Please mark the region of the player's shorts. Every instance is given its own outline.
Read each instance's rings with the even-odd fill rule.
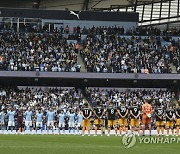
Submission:
[[[69,122],[68,125],[70,127],[75,127],[75,123]]]
[[[166,123],[166,127],[169,128],[173,128],[173,124],[174,126],[173,121],[167,121]]]
[[[32,121],[25,121],[25,126],[27,127],[28,126],[32,126]]]
[[[139,119],[131,119],[130,124],[132,127],[139,127],[140,126],[140,122]]]
[[[176,126],[180,126],[180,119],[179,117],[176,121]]]
[[[9,127],[13,126],[14,127],[15,126],[15,122],[13,121],[8,121],[8,125]]]
[[[88,119],[84,119],[82,122],[82,127],[90,127],[90,120]]]
[[[127,118],[120,118],[119,121],[119,125],[122,126],[128,126]]]
[[[64,122],[60,123],[60,121],[58,126],[61,127],[65,128],[63,127],[65,127],[65,123]]]
[[[36,127],[42,127],[42,122],[36,122]]]
[[[82,123],[83,122],[79,123],[78,121],[77,126],[77,127],[81,127]]]
[[[94,122],[95,125],[103,125],[103,120],[101,119],[95,119]]]
[[[22,122],[18,122],[17,124],[17,128],[24,128],[24,123]]]
[[[116,126],[116,120],[108,120],[108,127],[115,126]]]
[[[156,127],[163,127],[165,125],[164,121],[156,121]]]
[[[53,128],[54,124],[54,121],[48,121],[47,124],[48,127],[52,126]]]
[[[150,124],[151,124],[151,118],[145,117],[143,115],[142,119],[142,123],[143,125]]]

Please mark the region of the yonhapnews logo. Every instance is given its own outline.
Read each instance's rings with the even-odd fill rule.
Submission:
[[[135,135],[134,135],[131,133],[127,134],[122,137],[122,142],[124,146],[124,148],[129,148],[133,147],[136,143],[136,139]]]
[[[164,136],[160,137],[152,136],[153,137],[146,136],[148,137],[138,137],[136,138],[134,134],[130,133],[125,135],[122,137],[122,143],[126,149],[133,147],[137,142],[141,144],[170,144],[175,143],[179,144],[180,142],[180,137],[162,137]]]

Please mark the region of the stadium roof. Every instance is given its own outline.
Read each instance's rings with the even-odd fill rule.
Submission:
[[[54,9],[59,9],[63,10],[67,9],[72,10],[93,10],[110,8],[113,6],[128,6],[136,4],[149,3],[160,1],[161,0],[75,0],[71,1],[67,0],[4,0],[6,1],[2,0],[4,1],[0,1],[0,7],[6,7],[25,8],[30,8],[35,7],[35,8]]]

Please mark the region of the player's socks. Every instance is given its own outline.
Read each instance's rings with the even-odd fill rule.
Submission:
[[[178,128],[177,126],[176,131],[177,137],[179,134],[179,126]]]
[[[172,136],[174,136],[174,129],[172,129]]]
[[[79,134],[79,127],[77,127],[77,134]]]

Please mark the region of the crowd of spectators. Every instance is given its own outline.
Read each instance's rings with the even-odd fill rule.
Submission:
[[[5,32],[1,32],[0,37],[0,70],[15,71],[41,71],[64,72],[80,72],[81,65],[78,63],[77,58],[77,53],[75,52],[75,48],[76,44],[74,43],[68,43],[66,38],[61,35],[62,34],[56,33],[27,33]]]
[[[88,72],[121,73],[172,73],[171,64],[174,65],[177,73],[180,73],[180,39],[176,40],[177,41],[173,40],[170,44],[166,43],[162,43],[161,37],[153,37],[155,36],[147,37],[136,37],[132,36],[128,37],[113,35],[106,35],[88,35],[83,43],[83,48],[84,48],[81,52],[84,62]]]
[[[88,72],[131,73],[180,73],[180,39],[173,40],[171,36],[179,36],[180,30],[175,28],[168,30],[161,30],[157,28],[141,28],[139,27],[125,30],[123,27],[103,27],[81,28],[78,26],[73,28],[73,32],[70,31],[70,27],[68,26],[58,28],[53,26],[44,25],[44,27],[35,25],[23,24],[19,27],[21,31],[17,32],[16,24],[11,25],[5,24],[0,24],[0,70],[15,71],[41,71],[64,72],[80,72],[81,66],[77,59],[77,54],[82,45],[83,48],[80,52],[86,68]],[[68,39],[75,39],[82,43],[80,46],[78,43],[78,51],[77,48],[77,43],[69,43]],[[86,34],[87,36],[85,40],[81,40],[81,34]],[[175,69],[171,70],[174,64]]]
[[[44,111],[49,110],[49,108],[53,108],[54,110],[67,109],[69,108],[78,109],[84,102],[82,94],[80,90],[73,88],[48,88],[42,89],[44,88],[28,87],[24,88],[20,87],[1,87],[0,90],[0,109],[3,110],[4,108],[8,109],[12,106],[17,109],[21,108],[26,111],[28,107],[31,107],[34,111],[41,108],[43,112]]]
[[[40,24],[21,23],[19,26],[19,31],[22,32],[26,33],[28,32],[35,33],[54,32],[58,32],[62,34],[82,34],[91,35],[89,34],[96,35],[103,35],[101,34],[108,35],[117,35],[144,36],[162,36],[165,38],[170,38],[173,36],[180,36],[180,29],[175,27],[165,29],[161,29],[154,27],[136,27],[128,28],[121,26],[93,26],[90,28],[77,26],[73,27],[71,27],[68,25],[58,27],[54,26],[54,24],[53,23],[49,25],[50,24],[44,24],[43,26]],[[12,23],[5,23],[7,24],[1,23],[0,24],[0,30],[3,31],[12,31],[17,32],[17,25],[16,23],[10,24]],[[41,21],[37,21],[37,23],[39,22]]]
[[[163,38],[171,38],[173,36],[179,36],[180,34],[180,29],[176,28],[172,28],[166,29],[160,30],[162,29],[151,27],[136,27],[125,29],[122,25],[122,27],[115,26],[109,27],[111,26],[102,26],[96,27],[94,26],[90,28],[86,28],[86,27],[81,28],[78,26],[74,28],[73,27],[73,32],[76,33],[78,33],[90,35],[119,35],[142,36],[163,36]]]
[[[21,108],[25,110],[30,107],[36,110],[40,108],[44,111],[50,109],[48,108],[53,108],[54,110],[67,109],[77,109],[84,104],[85,101],[83,95],[84,94],[91,105],[95,106],[98,101],[100,101],[102,106],[107,107],[109,102],[113,102],[115,106],[119,106],[123,99],[129,106],[134,99],[138,102],[139,106],[143,104],[145,99],[152,100],[152,105],[156,105],[155,103],[158,101],[162,103],[165,107],[169,103],[174,103],[180,101],[180,94],[178,91],[163,89],[137,89],[139,88],[131,89],[126,89],[98,88],[86,88],[84,92],[82,90],[73,88],[63,88],[57,87],[59,88],[51,87],[44,88],[34,87],[0,87],[0,109],[8,108],[12,106],[16,108]]]
[[[169,90],[165,89],[140,89],[136,88],[132,89],[123,89],[101,88],[86,88],[85,92],[87,97],[94,107],[96,104],[96,102],[100,101],[104,106],[108,106],[109,104],[107,103],[113,102],[115,106],[119,106],[119,105],[123,99],[126,102],[127,106],[131,105],[132,101],[135,100],[137,101],[139,105],[142,105],[143,104],[145,99],[151,100],[152,105],[156,105],[156,103],[157,101],[162,103],[163,106],[165,106],[170,103],[176,104],[175,103],[176,101],[180,101],[180,93],[178,93],[178,91]]]

